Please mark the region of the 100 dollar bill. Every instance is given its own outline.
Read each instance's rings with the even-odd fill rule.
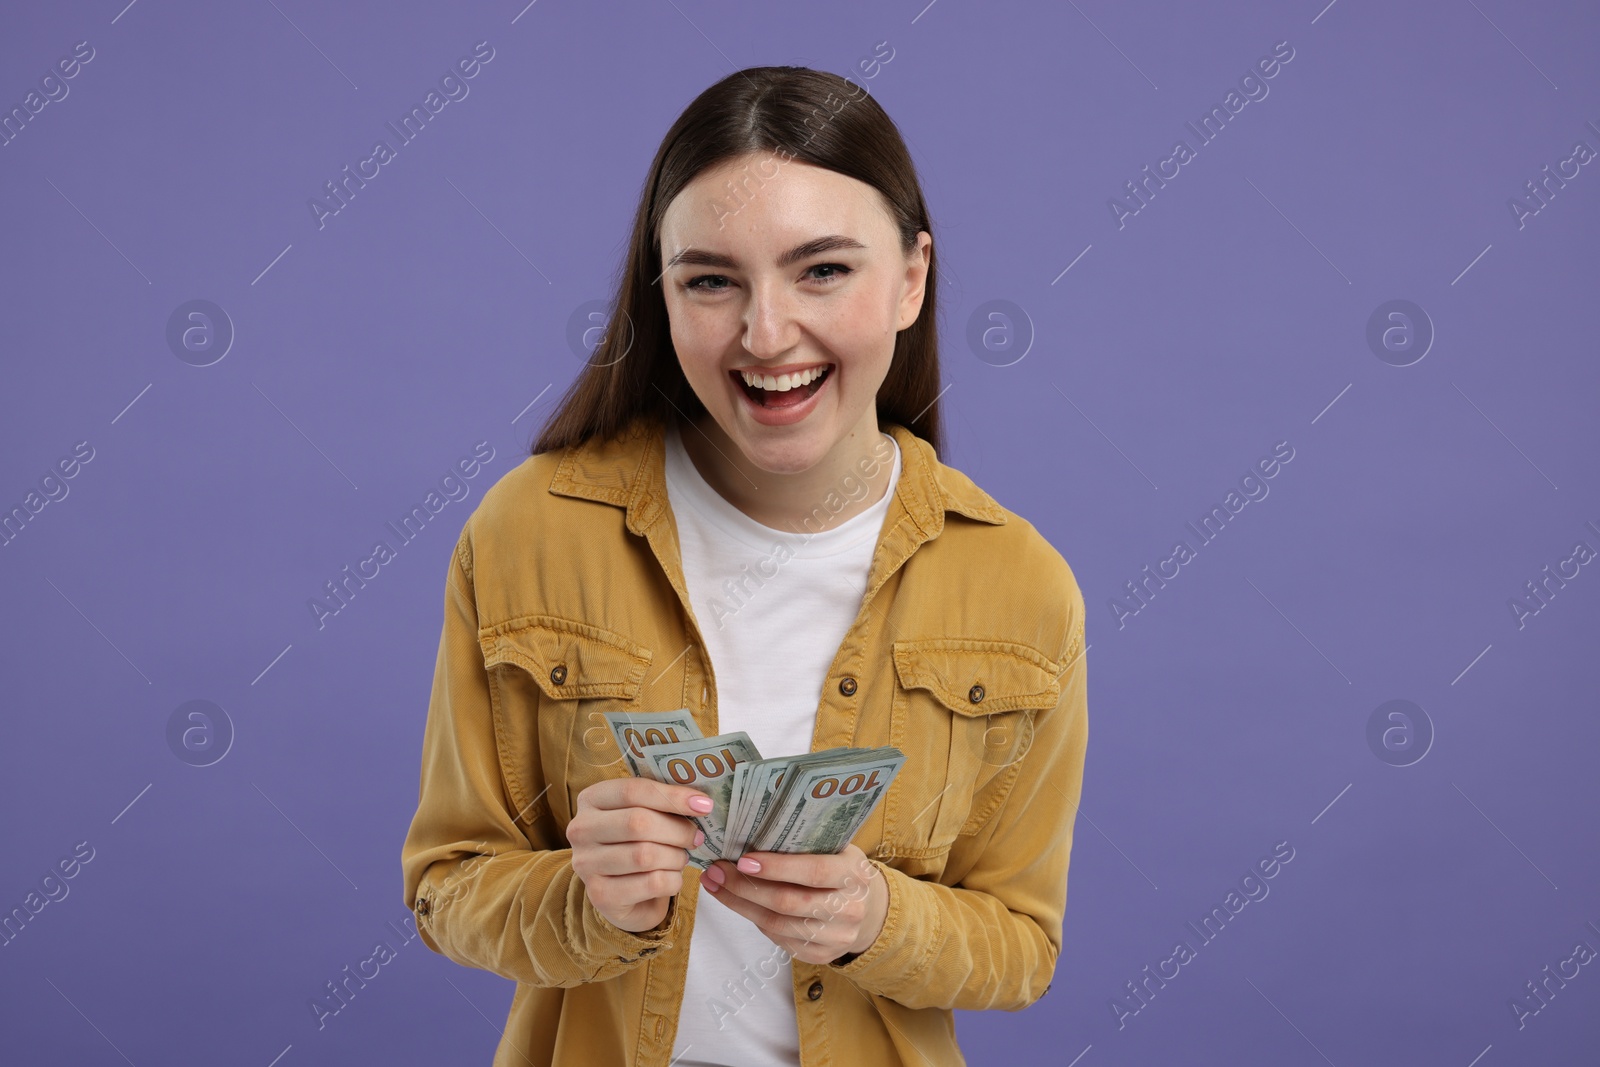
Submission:
[[[689,708],[663,712],[607,712],[602,715],[611,730],[624,760],[633,776],[656,781],[665,781],[645,755],[646,749],[657,745],[670,745],[704,740]],[[721,855],[714,846],[712,833],[707,832],[704,843],[688,850],[688,861],[702,870],[708,867]],[[705,833],[705,826],[696,818],[695,824]]]
[[[730,803],[730,813],[725,852],[728,858],[735,859],[745,851],[749,840],[765,822],[774,802],[779,799],[787,775],[795,768],[830,763],[836,764],[861,750],[842,747],[789,756],[764,759],[743,765],[736,771]]]
[[[794,853],[833,854],[843,850],[885,794],[905,760],[904,754],[895,748],[887,747],[848,759],[791,768],[785,777],[781,796],[771,805],[769,816],[749,840],[749,850]]]
[[[655,778],[644,758],[643,748],[650,745],[675,743],[703,738],[689,708],[664,712],[605,712],[602,716],[610,728],[633,777]]]
[[[689,852],[690,862],[703,869],[716,859],[726,855],[724,848],[733,775],[737,765],[762,758],[746,732],[734,733],[673,743],[645,746],[643,753],[655,779],[662,782],[693,787],[707,794],[713,800],[713,811],[703,815],[689,815],[690,820],[706,835],[703,845]]]

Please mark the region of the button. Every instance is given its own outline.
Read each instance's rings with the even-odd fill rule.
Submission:
[[[564,683],[567,673],[566,665],[558,665],[553,667],[550,673],[551,681],[558,686]]]
[[[418,896],[415,906],[415,911],[418,916],[426,916],[430,914],[431,906],[428,897]]]
[[[818,980],[812,983],[807,991],[807,996],[810,1000],[815,1001],[821,998],[823,991],[822,981]]]
[[[855,678],[848,676],[844,676],[840,681],[838,686],[840,693],[846,696],[850,696],[854,695],[857,689],[857,683]]]
[[[649,946],[651,947],[646,947],[640,950],[639,955],[642,956],[648,956],[657,952],[658,950],[658,946]]]
[[[971,703],[978,703],[983,700],[985,693],[983,686],[979,684],[974,684],[969,690],[968,696]]]

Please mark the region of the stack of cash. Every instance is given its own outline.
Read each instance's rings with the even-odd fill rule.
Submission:
[[[859,748],[842,747],[785,757],[763,758],[744,731],[704,738],[687,708],[675,711],[644,713],[613,712],[604,714],[632,775],[666,783],[692,786],[713,798],[712,812],[689,817],[706,836],[703,845],[689,851],[689,862],[703,870],[720,857],[733,861],[748,851],[831,854],[842,851],[877,805],[906,759],[897,747]]]

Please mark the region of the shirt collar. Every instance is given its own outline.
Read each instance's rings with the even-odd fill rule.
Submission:
[[[640,415],[614,438],[593,437],[569,450],[558,465],[549,487],[552,493],[610,503],[627,510],[627,526],[633,533],[643,535],[669,507],[664,466],[665,422],[656,416]],[[964,474],[939,462],[933,446],[900,424],[886,423],[880,428],[895,438],[901,452],[902,470],[885,525],[893,525],[901,508],[929,540],[943,529],[946,511],[955,511],[970,518],[998,525],[1007,523],[1007,511]]]

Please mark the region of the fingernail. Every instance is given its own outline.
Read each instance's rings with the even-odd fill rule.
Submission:
[[[701,885],[710,892],[715,893],[719,891],[720,885],[708,878],[708,872],[703,872],[700,879]]]
[[[713,865],[704,872],[716,885],[720,886],[725,883],[726,876],[719,867]]]
[[[747,856],[739,858],[737,865],[739,870],[749,873],[756,873],[760,871],[761,867],[760,863]]]
[[[697,829],[695,835],[693,843],[693,847],[698,848],[705,842],[705,834],[701,831]]]
[[[694,810],[701,813],[708,813],[713,810],[714,804],[710,797],[702,795],[695,795],[689,799],[688,804]]]

